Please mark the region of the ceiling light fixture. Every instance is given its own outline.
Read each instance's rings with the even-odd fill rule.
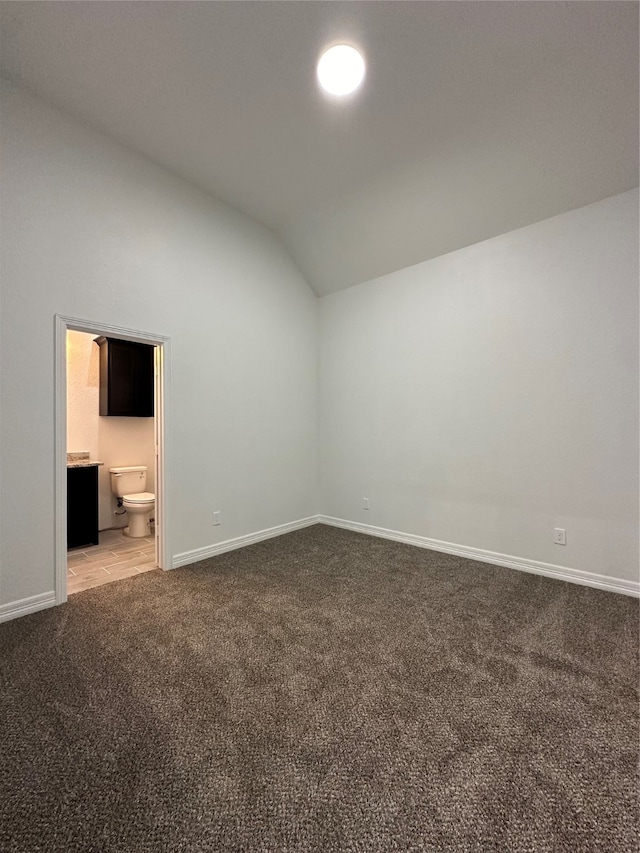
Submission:
[[[338,96],[342,96],[352,93],[361,85],[365,75],[365,63],[361,54],[354,48],[345,44],[340,44],[327,49],[320,57],[317,67],[317,75],[320,86],[328,93]]]

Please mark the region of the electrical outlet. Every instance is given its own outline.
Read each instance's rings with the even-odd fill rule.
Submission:
[[[213,526],[217,526],[221,524],[221,512],[219,511],[214,511],[213,514]]]
[[[562,545],[566,545],[566,529],[558,528],[554,528],[554,536],[553,538],[554,544]]]
[[[370,508],[369,500],[367,497],[363,497],[363,509],[365,510],[369,510]]]

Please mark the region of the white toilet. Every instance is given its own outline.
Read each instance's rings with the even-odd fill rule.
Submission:
[[[122,504],[129,517],[129,526],[124,528],[124,534],[132,538],[142,538],[150,535],[150,517],[155,507],[155,495],[145,491],[147,466],[110,467],[111,486],[113,494],[122,500]]]

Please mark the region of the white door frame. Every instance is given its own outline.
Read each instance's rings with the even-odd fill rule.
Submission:
[[[67,331],[72,330],[98,335],[135,341],[155,346],[155,412],[154,423],[155,445],[155,484],[156,554],[159,567],[166,570],[172,568],[169,544],[167,510],[167,461],[169,457],[168,435],[170,392],[170,338],[162,335],[55,314],[55,381],[54,395],[55,401],[54,444],[55,448],[55,500],[54,504],[55,520],[55,586],[56,604],[63,604],[67,599],[67,466],[66,462],[67,444]]]

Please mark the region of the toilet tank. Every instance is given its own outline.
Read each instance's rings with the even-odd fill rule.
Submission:
[[[113,494],[120,497],[130,494],[144,492],[146,487],[146,478],[147,466],[130,466],[128,467],[118,467],[110,468],[111,486]]]

